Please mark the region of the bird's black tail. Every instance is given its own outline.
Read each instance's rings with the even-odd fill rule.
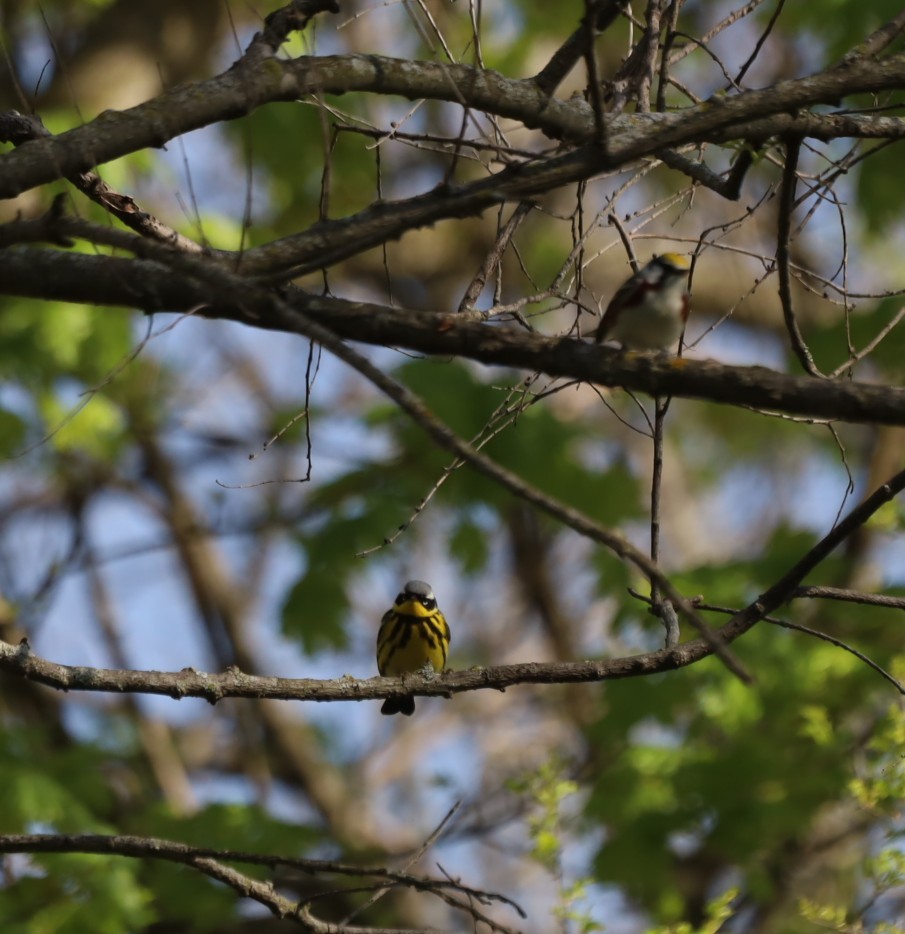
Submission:
[[[406,716],[410,716],[414,713],[415,707],[414,697],[404,697],[400,698],[387,698],[381,708],[381,713],[385,715],[391,715],[400,713]]]

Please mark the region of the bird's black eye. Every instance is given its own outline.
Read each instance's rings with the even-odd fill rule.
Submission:
[[[397,596],[395,600],[395,605],[400,605],[406,601],[406,595],[404,592],[400,592]]]
[[[433,598],[426,597],[421,600],[422,604],[426,609],[431,610],[436,607],[436,600]]]

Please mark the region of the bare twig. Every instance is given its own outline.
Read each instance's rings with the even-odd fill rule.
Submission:
[[[778,0],[777,4],[766,26],[760,36],[750,56],[742,65],[732,84],[737,87],[741,84],[747,72],[756,60],[764,44],[771,33],[782,11],[785,4],[785,0]]]
[[[464,312],[472,309],[494,269],[499,267],[504,253],[517,229],[535,206],[532,202],[521,202],[515,209],[508,220],[499,232],[493,246],[486,256],[480,268],[476,273],[460,301],[458,311]]]
[[[903,305],[886,325],[880,329],[876,335],[859,351],[852,354],[849,359],[839,366],[829,374],[830,378],[834,378],[852,369],[855,364],[869,355],[891,332],[905,317],[905,305]]]
[[[905,686],[881,666],[861,652],[842,640],[821,631],[769,615],[763,617],[763,621],[786,629],[803,633],[819,639],[840,648],[854,656],[878,673],[898,690],[900,694],[905,694]],[[696,605],[702,610],[732,615],[739,612],[735,609],[706,603],[702,601],[696,601]],[[812,588],[798,588],[798,590],[807,590]]]
[[[799,598],[824,599],[905,610],[905,597],[895,597],[882,594],[877,594],[825,586],[803,586],[795,589],[792,597]]]
[[[792,598],[803,579],[817,567],[837,547],[857,530],[862,527],[877,510],[897,496],[905,487],[905,469],[875,490],[836,525],[818,542],[778,581],[743,610],[736,615],[720,630],[727,639],[733,638]]]
[[[409,858],[405,861],[404,872],[411,868],[438,839],[443,830],[461,806],[461,801],[457,801],[435,828]],[[343,919],[340,924],[346,925],[355,917],[372,905],[390,890],[391,886],[383,886],[371,894],[370,898]]]
[[[738,21],[747,16],[766,0],[751,0],[748,3],[730,13],[700,37],[698,43],[686,46],[673,52],[670,58],[670,65],[675,64],[693,52],[697,45],[705,46],[715,37]]]
[[[655,397],[654,404],[653,456],[651,489],[650,550],[651,559],[654,564],[659,564],[660,527],[664,433],[665,420],[671,401],[670,397],[663,398]],[[665,646],[668,648],[678,643],[679,633],[675,610],[668,601],[662,599],[657,582],[651,579],[651,610],[661,621],[666,629]]]

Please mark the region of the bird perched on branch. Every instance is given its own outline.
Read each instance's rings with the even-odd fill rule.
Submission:
[[[429,667],[440,673],[445,669],[451,632],[444,616],[439,609],[431,586],[424,581],[412,580],[407,583],[396,598],[393,607],[384,614],[377,638],[377,661],[379,673],[383,676],[395,676]],[[413,697],[387,698],[380,711],[387,715],[398,713],[409,716],[414,712],[415,704]]]
[[[689,262],[686,257],[676,253],[664,253],[651,259],[649,263],[632,275],[617,291],[606,308],[597,330],[595,341],[615,340],[620,342],[625,350],[664,350],[670,348],[679,338],[687,320],[689,311],[689,295],[687,289]]]

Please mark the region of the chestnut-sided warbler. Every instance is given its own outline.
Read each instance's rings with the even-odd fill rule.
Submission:
[[[685,256],[675,253],[666,253],[653,257],[650,262],[631,276],[617,291],[606,308],[597,330],[596,341],[615,340],[620,342],[625,349],[650,350],[663,350],[672,346],[681,334],[689,313],[689,296],[687,290],[689,262]]]

